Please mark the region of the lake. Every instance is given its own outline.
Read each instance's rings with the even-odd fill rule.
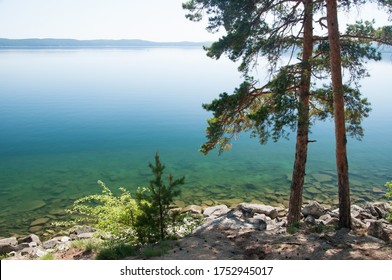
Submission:
[[[206,120],[210,114],[202,109],[201,104],[209,102],[224,91],[231,92],[242,81],[235,64],[225,59],[216,61],[206,57],[204,51],[196,48],[135,48],[129,49],[35,50],[0,50],[0,236],[33,232],[40,234],[51,234],[51,222],[65,218],[64,209],[70,206],[75,199],[102,191],[96,181],[101,179],[113,192],[122,186],[132,191],[147,184],[152,177],[147,163],[154,161],[154,153],[158,151],[167,171],[177,177],[186,176],[186,182],[176,203],[180,206],[188,204],[210,205],[221,203],[232,205],[241,201],[255,201],[277,205],[287,205],[294,154],[295,132],[291,136],[291,141],[283,140],[263,146],[246,134],[233,144],[233,149],[219,156],[216,150],[205,156],[198,151],[205,138]],[[386,54],[383,62],[368,64],[372,76],[363,81],[362,91],[371,101],[373,110],[370,117],[364,121],[365,135],[363,141],[349,140],[349,155],[350,179],[354,203],[385,199],[385,182],[392,179],[392,109],[391,54]],[[327,121],[313,126],[311,138],[318,141],[310,144],[306,183],[304,190],[304,201],[315,199],[322,203],[337,204],[333,125]],[[42,217],[45,223],[31,223]]]

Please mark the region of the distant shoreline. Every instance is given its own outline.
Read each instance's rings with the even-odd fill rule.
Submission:
[[[91,48],[95,49],[124,48],[132,48],[155,47],[201,47],[210,45],[212,42],[189,42],[185,41],[181,42],[156,42],[136,39],[110,40],[86,40],[64,39],[10,39],[0,38],[0,49],[91,49]]]

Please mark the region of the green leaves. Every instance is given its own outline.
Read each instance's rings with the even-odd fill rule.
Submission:
[[[84,197],[75,201],[71,210],[67,210],[71,214],[77,214],[79,218],[75,220],[77,224],[93,224],[95,228],[103,232],[111,234],[113,239],[125,240],[135,242],[135,231],[134,224],[137,218],[141,213],[130,193],[123,188],[120,188],[120,195],[118,196],[113,195],[111,191],[102,181],[98,181],[98,184],[103,188],[101,193]]]

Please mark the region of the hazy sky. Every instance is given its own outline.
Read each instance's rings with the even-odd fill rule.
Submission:
[[[185,12],[180,5],[186,0],[0,0],[0,38],[64,38],[87,39],[143,39],[157,41],[207,41],[216,39],[217,35],[209,34],[205,29],[206,24],[191,22],[185,18]],[[354,12],[352,18],[361,17],[383,19],[382,24],[386,24],[386,17],[372,9],[364,9]],[[346,14],[342,19],[348,18]]]

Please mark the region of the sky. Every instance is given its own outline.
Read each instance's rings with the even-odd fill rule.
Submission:
[[[85,39],[141,39],[155,41],[212,41],[218,38],[220,34],[210,34],[205,29],[206,23],[194,23],[185,18],[186,13],[182,8],[182,3],[186,0],[0,0],[0,38],[18,39],[23,38],[62,38]],[[376,18],[382,24],[387,24],[387,17],[382,13],[370,8],[363,8],[354,12],[349,16],[343,14],[341,18],[344,23],[348,18],[353,19],[365,18],[370,19]]]

